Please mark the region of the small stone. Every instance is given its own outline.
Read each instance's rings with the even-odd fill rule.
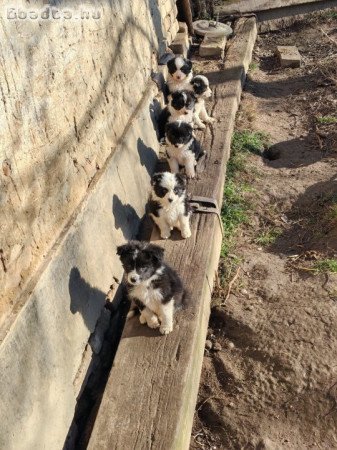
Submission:
[[[221,343],[220,345],[218,342],[215,342],[213,346],[213,349],[215,352],[223,350],[222,349]]]
[[[249,292],[245,289],[242,289],[241,292],[243,295],[247,295],[248,293]]]
[[[213,346],[213,344],[211,340],[206,340],[205,344],[205,348],[209,350],[211,350]]]
[[[228,342],[227,346],[228,346],[229,349],[231,349],[235,348],[235,344],[232,342]]]
[[[231,402],[227,405],[232,408],[234,407],[234,404],[235,403]]]
[[[189,48],[189,43],[188,36],[187,34],[178,32],[175,38],[171,44],[170,47],[173,52],[174,53],[184,55],[182,56],[187,57],[187,53]]]
[[[295,68],[300,67],[301,63],[301,56],[296,46],[277,46],[276,50],[276,54],[279,58],[281,67],[288,67]]]

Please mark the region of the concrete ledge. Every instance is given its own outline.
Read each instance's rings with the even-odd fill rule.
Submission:
[[[0,345],[0,418],[1,424],[0,449],[58,449],[62,448],[73,418],[76,400],[85,376],[92,352],[99,352],[102,337],[99,333],[88,342],[89,335],[94,331],[105,301],[105,294],[108,290],[114,276],[121,279],[122,269],[115,251],[117,245],[135,236],[145,211],[145,200],[148,196],[149,180],[157,160],[158,142],[151,116],[153,108],[152,99],[156,91],[151,81],[145,95],[137,109],[116,150],[91,184],[85,199],[77,210],[75,216],[49,255],[44,265],[32,282],[22,299],[21,309],[9,318],[3,333],[7,332]]]
[[[171,241],[158,241],[156,230],[151,237],[165,247],[166,259],[178,270],[191,294],[191,305],[189,309],[176,315],[174,332],[167,336],[159,336],[158,332],[140,325],[137,317],[128,321],[125,327],[98,413],[88,447],[93,450],[106,449],[154,449],[158,450],[179,449],[188,449],[199,384],[210,306],[211,291],[220,253],[222,237],[217,215],[194,215],[192,221],[192,237],[185,241],[176,236]],[[203,135],[203,144],[208,153],[200,178],[189,185],[193,194],[215,197],[222,204],[226,165],[229,156],[231,139],[243,84],[250,61],[257,32],[255,18],[238,20],[235,28],[236,36],[229,48],[223,72],[208,73],[215,92],[213,114],[219,121]]]

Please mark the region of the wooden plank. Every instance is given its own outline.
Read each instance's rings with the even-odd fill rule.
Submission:
[[[174,331],[166,336],[160,336],[159,332],[140,325],[137,317],[127,322],[114,362],[98,413],[88,447],[93,450],[107,449],[150,450],[188,449],[198,390],[210,308],[211,292],[219,258],[222,237],[217,215],[196,215],[192,219],[192,237],[182,241],[178,235],[171,240],[158,242],[165,247],[166,260],[179,272],[190,292],[191,304],[188,310],[176,314]],[[226,165],[229,155],[231,138],[245,75],[248,69],[257,32],[255,18],[239,19],[235,27],[236,35],[229,49],[224,71],[209,73],[215,92],[213,114],[219,121],[213,128],[205,133],[204,145],[209,152],[203,172],[198,180],[191,182],[192,193],[200,195],[214,196],[221,205],[224,185]]]

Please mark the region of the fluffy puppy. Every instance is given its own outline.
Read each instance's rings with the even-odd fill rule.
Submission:
[[[131,241],[126,244],[119,246],[117,251],[125,271],[126,286],[129,299],[135,303],[141,312],[139,320],[143,324],[147,323],[150,328],[158,328],[162,334],[169,334],[173,329],[173,319],[175,310],[183,305],[185,298],[185,291],[181,280],[175,271],[168,265],[163,262],[164,249],[158,246],[146,242],[136,241]]]
[[[192,66],[192,62],[182,56],[177,56],[168,61],[167,65],[168,69],[168,77],[167,84],[169,92],[173,92],[188,89],[188,86],[193,77]]]
[[[158,122],[159,137],[161,141],[165,135],[165,127],[168,122],[173,122],[179,120],[189,123],[193,122],[195,103],[196,99],[192,91],[176,91],[169,95],[168,100],[168,105],[161,111]]]
[[[167,159],[172,173],[179,173],[179,166],[184,166],[186,174],[188,178],[195,178],[195,167],[201,156],[205,154],[201,147],[199,142],[194,138],[192,125],[181,121],[166,124]]]
[[[170,237],[172,228],[178,228],[181,232],[183,239],[191,237],[190,222],[191,210],[190,210],[186,194],[186,179],[183,175],[166,172],[154,174],[151,181],[152,189],[151,199],[148,210],[149,214],[160,230],[161,238],[166,239]]]
[[[204,75],[198,75],[193,77],[190,84],[193,90],[194,95],[196,99],[194,114],[193,119],[196,127],[204,130],[205,126],[203,122],[207,123],[211,123],[215,121],[215,119],[209,116],[206,109],[204,100],[212,96],[212,91],[209,86],[209,81]]]

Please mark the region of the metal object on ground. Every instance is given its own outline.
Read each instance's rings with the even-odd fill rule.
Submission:
[[[202,20],[198,20],[193,22],[194,32],[199,35],[203,36],[207,35],[208,36],[221,37],[226,36],[226,37],[230,36],[233,32],[232,28],[228,25],[216,21]]]

